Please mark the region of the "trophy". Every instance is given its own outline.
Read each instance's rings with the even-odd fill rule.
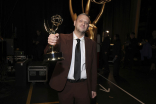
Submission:
[[[82,12],[87,14],[88,15],[90,10],[91,4],[91,2],[98,4],[102,4],[101,10],[100,11],[96,18],[93,22],[90,22],[88,29],[86,32],[86,33],[90,39],[97,41],[96,37],[98,28],[96,26],[97,23],[101,17],[104,11],[105,5],[106,3],[112,1],[110,0],[97,0],[99,1],[93,0],[88,0],[86,6],[85,10],[84,12],[83,0],[82,1]],[[69,0],[69,8],[71,16],[73,21],[75,21],[77,17],[77,14],[73,12],[72,0]]]
[[[55,34],[55,33],[58,28],[58,26],[62,24],[63,20],[60,15],[55,15],[51,17],[52,27],[51,29],[48,24],[47,26],[44,19],[44,26],[46,31],[50,34]],[[44,61],[60,61],[65,59],[62,57],[62,52],[60,52],[54,51],[54,46],[53,45],[49,45],[49,50],[44,56]]]

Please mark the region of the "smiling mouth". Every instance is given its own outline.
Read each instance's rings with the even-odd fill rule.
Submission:
[[[86,27],[83,26],[79,26],[84,29]]]

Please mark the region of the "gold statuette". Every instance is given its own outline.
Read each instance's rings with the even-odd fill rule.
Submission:
[[[61,25],[63,21],[62,17],[59,15],[55,15],[51,17],[52,27],[51,29],[48,24],[47,22],[47,26],[44,20],[44,26],[46,31],[50,34],[55,34],[55,33],[58,29],[59,25]],[[60,52],[54,51],[53,45],[49,45],[49,50],[51,51],[46,52],[48,53],[44,55],[44,61],[60,61],[65,59],[62,57],[62,52]]]
[[[88,30],[87,29],[86,33],[90,39],[97,41],[96,40],[97,31],[98,27],[97,29],[96,25],[102,15],[104,11],[105,5],[105,3],[112,1],[110,0],[98,0],[98,2],[95,0],[88,0],[86,6],[85,10],[84,11],[83,0],[82,1],[82,12],[87,14],[88,16],[89,14],[89,13],[91,6],[91,2],[98,4],[102,4],[101,10],[100,11],[96,18],[93,22],[90,22]],[[75,21],[77,17],[77,14],[73,12],[72,4],[72,0],[69,0],[69,8],[72,20]]]

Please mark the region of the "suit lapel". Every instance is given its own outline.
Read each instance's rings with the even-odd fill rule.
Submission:
[[[85,54],[86,66],[86,72],[88,68],[87,69],[89,59],[88,61],[89,58],[87,57],[89,57],[88,54],[90,48],[89,45],[89,39],[85,37]]]

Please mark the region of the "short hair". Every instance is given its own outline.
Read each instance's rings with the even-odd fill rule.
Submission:
[[[39,29],[35,30],[41,32],[41,30]]]
[[[129,34],[136,35],[134,34],[136,33],[132,32]]]
[[[120,39],[120,35],[119,34],[115,34],[116,39]]]
[[[82,13],[78,15],[76,19],[77,21],[77,19],[80,15],[84,15],[88,17],[90,21],[90,16],[89,15],[85,13]]]

